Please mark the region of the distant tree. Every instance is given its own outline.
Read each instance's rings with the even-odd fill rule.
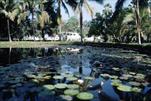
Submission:
[[[102,14],[98,13],[96,14],[96,18],[95,18],[92,20],[89,32],[89,34],[87,35],[92,36],[93,35],[98,36],[102,35],[105,43],[106,42],[108,41],[108,37],[110,29],[108,27],[110,17],[111,19],[112,13],[111,6],[108,4],[107,3],[104,7],[104,9]]]
[[[72,17],[65,23],[63,27],[63,31],[67,32],[71,31],[72,32],[77,32],[78,28],[79,28],[78,25],[78,19],[74,16]]]

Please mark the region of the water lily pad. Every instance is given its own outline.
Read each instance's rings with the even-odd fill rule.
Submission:
[[[65,89],[67,86],[68,85],[63,83],[59,83],[54,86],[58,89]]]
[[[135,81],[141,81],[139,82],[144,81],[144,77],[142,76],[137,75],[133,77],[137,80]]]
[[[36,75],[32,74],[26,74],[27,78],[32,79],[36,78]]]
[[[113,86],[117,86],[121,85],[121,81],[119,80],[112,80],[111,86],[112,85]]]
[[[150,85],[149,84],[148,82],[144,82],[142,83],[141,84],[141,85],[146,86]]]
[[[145,75],[140,73],[136,74],[136,75],[141,77],[145,77]]]
[[[141,92],[141,88],[135,87],[134,86],[131,90],[133,91],[131,92],[140,93]]]
[[[119,77],[115,75],[111,75],[110,78],[113,79],[117,79]]]
[[[133,72],[129,72],[130,75],[135,75],[137,73]]]
[[[67,95],[74,96],[78,94],[79,92],[79,90],[69,89],[68,89],[64,91],[64,94]]]
[[[137,87],[141,85],[141,83],[132,81],[127,83],[129,83],[129,84],[133,86],[137,86]]]
[[[94,98],[93,94],[92,94],[88,92],[82,92],[78,94],[77,97],[78,99],[83,100],[90,100]]]
[[[116,67],[112,68],[114,71],[120,71],[120,69],[118,68],[114,68]]]
[[[63,79],[65,77],[58,75],[57,75],[52,78],[56,79]]]
[[[125,85],[121,85],[117,87],[118,90],[126,92],[131,92],[132,90],[131,89],[132,87]]]
[[[110,77],[110,75],[108,74],[101,74],[102,77]]]
[[[67,80],[70,81],[74,81],[78,79],[75,77],[68,77]]]
[[[54,85],[43,85],[43,87],[49,90],[51,90],[55,89]]]
[[[60,95],[60,97],[64,100],[68,101],[72,101],[73,100],[72,96],[66,95]]]
[[[85,80],[93,80],[95,78],[88,76],[84,77]]]
[[[41,82],[37,79],[33,79],[31,80],[33,83],[37,83],[37,84]]]
[[[120,77],[119,78],[119,79],[124,80],[128,80],[128,77],[124,76]]]
[[[129,78],[134,77],[132,75],[128,74],[124,74],[121,76]]]
[[[52,77],[50,76],[47,76],[43,77],[44,79],[48,80]]]
[[[71,89],[75,89],[79,88],[79,85],[75,84],[68,84],[67,88]]]

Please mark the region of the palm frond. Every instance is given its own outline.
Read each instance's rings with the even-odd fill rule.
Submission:
[[[62,6],[67,14],[69,15],[67,16],[70,16],[69,13],[68,9],[65,3],[62,1]]]
[[[41,15],[39,15],[39,20],[40,26],[43,30],[45,23],[51,22],[49,20],[49,16],[47,12],[46,11],[42,11]]]
[[[78,4],[77,1],[78,0],[66,0],[66,2],[74,11],[76,9]]]
[[[124,4],[127,0],[118,0],[116,3],[115,10],[112,16],[111,22],[112,21],[113,21],[122,9]]]
[[[90,8],[90,6],[86,0],[84,0],[84,5],[87,11],[91,16],[92,18],[93,16],[93,10],[91,6]]]
[[[100,4],[103,4],[104,2],[104,0],[88,0],[90,1],[94,1]]]

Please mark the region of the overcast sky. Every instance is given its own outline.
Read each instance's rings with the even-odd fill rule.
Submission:
[[[90,5],[94,12],[94,16],[96,12],[100,12],[101,13],[103,9],[103,6],[108,3],[112,6],[112,7],[114,11],[115,4],[117,0],[105,0],[104,4],[102,5],[99,4],[95,2],[89,2]],[[70,7],[68,7],[69,9],[70,17],[66,14],[63,8],[62,9],[62,13],[61,11],[62,15],[62,19],[64,20],[68,20],[71,16],[77,16],[77,14],[76,13],[72,11]],[[90,15],[87,13],[85,9],[83,9],[83,18],[85,22],[85,20],[90,21],[92,19]],[[128,6],[130,4],[131,0],[128,0],[125,4],[125,6]]]

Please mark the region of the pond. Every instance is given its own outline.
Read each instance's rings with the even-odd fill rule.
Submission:
[[[121,99],[125,101],[150,101],[151,89],[150,85],[151,81],[151,57],[145,54],[141,54],[135,51],[130,50],[126,50],[115,48],[105,48],[86,46],[71,46],[67,45],[65,46],[57,46],[42,48],[6,48],[0,49],[0,101],[120,101]]]

